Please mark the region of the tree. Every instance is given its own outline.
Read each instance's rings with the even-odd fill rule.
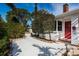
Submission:
[[[39,31],[39,26],[37,18],[38,11],[37,13],[38,9],[37,11],[37,3],[35,3],[35,10],[31,15],[33,19],[32,24],[32,30],[34,33],[38,33],[39,36],[39,32],[38,29]]]
[[[33,13],[33,16],[32,16],[34,20],[33,19],[32,28],[33,32],[37,33],[40,34],[38,33],[43,33],[43,22],[45,19],[44,15],[46,15],[44,13],[46,12],[43,10],[39,10],[38,12],[37,10],[37,15],[35,16],[34,17],[35,13]]]
[[[51,37],[50,32],[54,30],[54,20],[55,16],[54,15],[49,13],[45,10],[39,10],[38,12],[37,10],[37,15],[36,20],[35,18],[32,25],[34,26],[32,26],[33,32],[37,33],[36,32],[38,33],[42,33],[49,32],[50,39],[51,41]]]
[[[29,17],[30,14],[27,10],[23,9],[16,8],[16,10],[14,11],[12,10],[7,13],[7,18],[5,19],[7,19],[8,33],[10,38],[16,38],[23,37],[25,33],[26,25],[26,23],[28,19],[30,16]],[[15,11],[16,11],[16,12],[15,13]]]
[[[39,10],[38,12],[37,5],[36,3],[35,6],[35,10],[32,14],[32,16],[34,19],[33,23],[32,24],[32,28],[33,32],[38,33],[39,36],[39,33],[49,32],[49,35],[51,41],[51,36],[50,32],[54,30],[54,20],[55,16],[52,14],[51,14],[45,10],[43,9],[44,10]]]
[[[53,32],[54,28],[54,22],[55,16],[52,14],[47,13],[46,15],[46,19],[47,20],[43,21],[43,27],[45,32],[49,32],[49,37],[51,41],[51,32]]]

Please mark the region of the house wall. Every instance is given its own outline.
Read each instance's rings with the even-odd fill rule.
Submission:
[[[78,45],[79,43],[79,16],[75,15],[77,16],[72,16],[71,19],[71,26],[72,28],[71,27],[72,33],[71,44]],[[73,27],[77,27],[76,28],[74,31]]]
[[[59,39],[63,40],[67,40],[65,38],[65,22],[70,21],[71,21],[70,18],[65,19],[65,18],[59,21],[62,21],[62,31],[58,31],[59,35]]]
[[[72,15],[68,18],[70,19],[65,19],[65,17],[62,21],[63,25],[62,23],[62,32],[58,32],[62,35],[60,35],[61,40],[65,40],[65,22],[67,21],[71,21],[71,44],[73,44],[78,45],[79,43],[79,15],[78,17],[79,14],[75,14],[77,15]],[[72,28],[74,25],[76,28],[76,30],[74,32]],[[75,25],[74,23],[75,21]],[[67,18],[67,17],[66,16],[66,18]]]
[[[60,19],[56,19],[56,31],[53,32],[52,37],[52,38],[55,37],[56,39],[57,40],[62,39],[63,41],[64,35],[64,20]],[[58,31],[58,21],[61,21],[62,23],[62,31]]]
[[[64,37],[65,31],[64,33],[65,29],[65,22],[63,18],[62,23],[62,31],[58,33],[62,34],[60,36],[61,41],[62,40],[64,40],[65,35]]]
[[[51,35],[51,40],[56,41],[58,40],[59,36],[58,32],[55,31],[50,33]],[[46,34],[39,34],[39,37],[42,38],[47,39],[45,40],[50,40],[50,38],[49,33],[44,33]]]
[[[58,39],[64,40],[64,33],[65,27],[64,29],[65,24],[64,26],[65,22],[64,19],[57,19],[57,23],[58,21],[62,21],[62,31],[58,31],[58,22],[56,25],[56,32],[58,32],[58,36],[59,34]]]

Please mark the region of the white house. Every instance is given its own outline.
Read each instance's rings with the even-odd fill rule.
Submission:
[[[78,45],[79,43],[79,9],[71,11],[69,11],[68,4],[64,4],[63,9],[63,14],[61,14],[57,16],[56,17],[55,21],[56,20],[55,24],[56,26],[56,31],[59,35],[59,38],[66,41],[70,41],[72,43],[70,44]]]

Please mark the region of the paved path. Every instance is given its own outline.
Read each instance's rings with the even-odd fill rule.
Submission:
[[[13,43],[12,43],[12,47],[13,47],[12,54],[13,56],[54,56],[54,55],[60,55],[65,52],[65,44],[64,43],[59,43],[58,41],[57,43],[47,43],[47,42],[43,42],[43,41],[38,40],[30,36],[30,34],[26,34],[26,37],[25,38],[17,39],[18,40],[14,39]],[[64,48],[62,49],[62,48]],[[63,50],[64,49],[64,50]]]

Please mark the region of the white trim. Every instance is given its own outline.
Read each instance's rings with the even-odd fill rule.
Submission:
[[[63,38],[65,38],[65,21],[63,19],[62,26],[63,34]]]
[[[58,20],[56,20],[56,31],[58,31]]]

